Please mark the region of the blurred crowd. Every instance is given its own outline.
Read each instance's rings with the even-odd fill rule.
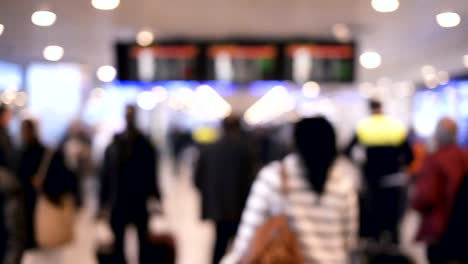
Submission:
[[[192,131],[174,129],[167,137],[176,177],[187,153],[192,153],[193,182],[201,196],[201,218],[215,224],[215,239],[212,263],[253,263],[257,264],[306,263],[417,263],[402,245],[401,228],[404,215],[409,211],[416,211],[421,219],[415,240],[426,245],[428,263],[468,263],[468,214],[465,209],[468,204],[468,186],[465,180],[468,173],[468,157],[464,149],[457,144],[457,124],[449,118],[441,119],[434,134],[431,148],[398,121],[386,115],[381,101],[369,100],[369,117],[356,124],[355,133],[347,146],[339,147],[333,123],[321,116],[304,118],[292,124],[248,129],[239,117],[231,116],[222,121],[218,136],[198,136]],[[37,121],[29,119],[22,120],[20,132],[21,145],[14,144],[8,130],[11,112],[4,104],[0,108],[0,261],[5,264],[18,264],[27,251],[51,251],[59,249],[74,239],[73,228],[75,217],[85,202],[84,182],[90,178],[96,180],[98,203],[96,221],[106,226],[96,249],[96,256],[100,263],[125,264],[126,260],[124,247],[125,231],[129,225],[135,226],[138,234],[139,263],[175,263],[177,243],[171,235],[153,234],[148,226],[153,211],[162,213],[160,204],[164,197],[160,187],[159,172],[161,149],[137,126],[137,107],[130,105],[125,108],[126,128],[112,137],[99,163],[92,158],[92,134],[81,124],[75,121],[55,148],[44,146],[39,135]]]

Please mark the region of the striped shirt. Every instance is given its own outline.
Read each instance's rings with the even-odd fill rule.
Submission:
[[[352,179],[343,169],[342,162],[338,160],[332,169],[326,184],[324,193],[320,196],[312,189],[304,174],[298,156],[293,154],[286,157],[283,163],[287,172],[288,182],[288,192],[287,197],[282,196],[281,189],[280,162],[275,162],[262,169],[252,187],[235,241],[232,253],[226,259],[226,263],[238,263],[247,250],[257,228],[267,220],[269,216],[279,214],[283,212],[288,216],[292,230],[297,234],[297,238],[302,248],[307,263],[341,264],[348,263],[349,251],[355,246],[357,238],[357,196]]]

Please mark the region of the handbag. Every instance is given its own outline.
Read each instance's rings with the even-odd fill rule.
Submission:
[[[272,216],[263,224],[257,229],[252,241],[249,252],[244,257],[241,262],[243,264],[282,264],[286,263],[291,264],[300,264],[304,263],[303,253],[302,252],[295,234],[289,226],[287,217],[283,209],[283,212],[276,216]],[[286,199],[288,192],[287,172],[283,164],[281,166],[280,170],[281,182],[281,195]]]
[[[43,191],[39,190],[39,193],[34,214],[34,225],[36,240],[39,248],[48,249],[52,249],[63,246],[71,242],[74,237],[74,228],[75,206],[73,194],[67,194],[62,196],[57,204],[50,201],[47,196]],[[48,150],[44,155],[36,177],[43,183],[54,153]]]

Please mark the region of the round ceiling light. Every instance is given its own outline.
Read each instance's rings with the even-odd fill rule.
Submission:
[[[378,68],[381,64],[382,60],[380,54],[376,52],[370,51],[369,51],[360,55],[360,62],[362,66],[363,67],[367,69],[374,69]]]
[[[0,24],[0,37],[3,33],[4,31],[4,27],[5,28],[3,24]]]
[[[93,7],[100,10],[112,10],[118,7],[120,3],[120,0],[92,0],[91,2]]]
[[[137,104],[141,109],[146,110],[152,110],[157,104],[158,103],[156,97],[155,99],[155,94],[149,91],[145,91],[140,93],[139,93],[137,97]]]
[[[45,27],[53,25],[55,22],[57,17],[55,13],[51,12],[52,11],[40,10],[42,11],[37,11],[32,14],[31,19],[32,23],[38,26]]]
[[[441,13],[436,16],[437,23],[442,27],[444,28],[448,28],[455,27],[459,25],[461,21],[461,19],[460,15],[454,12],[443,12],[445,13]]]
[[[450,74],[446,71],[439,71],[437,74],[437,78],[439,82],[439,84],[444,85],[448,84],[450,80]]]
[[[141,46],[148,46],[152,44],[154,40],[154,35],[151,31],[147,29],[144,29],[139,32],[138,33],[136,39],[137,44]]]
[[[62,47],[54,45],[50,45],[52,46],[47,46],[43,51],[43,55],[46,60],[51,61],[58,61],[62,59],[64,54],[64,50]]]
[[[374,9],[375,10],[379,12],[386,13],[388,13],[396,11],[399,7],[399,1],[397,0],[372,0],[371,4]]]
[[[319,96],[320,92],[320,87],[318,83],[316,82],[310,81],[312,82],[308,82],[303,85],[302,92],[304,96],[304,97],[311,98],[315,98]]]
[[[347,25],[343,23],[338,23],[334,25],[332,29],[334,35],[336,39],[342,42],[347,42],[351,40],[352,36],[351,31]]]
[[[111,66],[107,65],[106,65],[98,68],[97,73],[97,77],[100,81],[105,82],[109,82],[113,81],[116,78],[117,72],[115,68]]]

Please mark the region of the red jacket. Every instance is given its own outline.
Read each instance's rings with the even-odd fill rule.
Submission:
[[[454,145],[442,148],[428,156],[425,160],[416,180],[415,188],[412,199],[412,206],[422,215],[422,221],[417,238],[420,241],[424,241],[430,244],[437,243],[445,232],[452,209],[454,203],[455,197],[463,178],[468,173],[468,157],[467,153],[458,147]]]

